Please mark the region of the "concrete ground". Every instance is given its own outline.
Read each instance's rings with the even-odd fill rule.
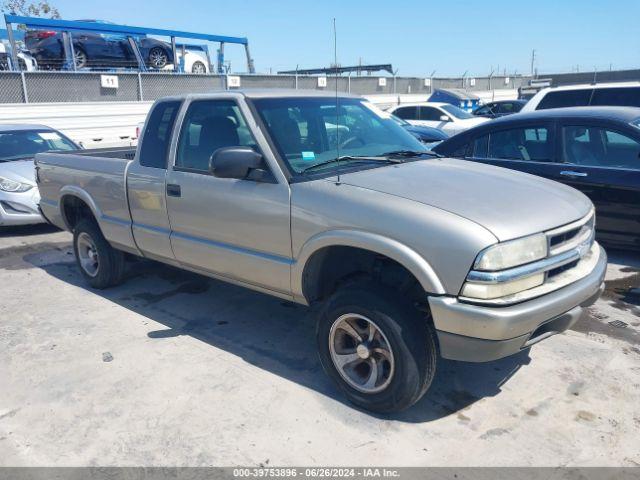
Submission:
[[[320,368],[315,349],[313,312],[280,300],[153,263],[133,263],[131,277],[124,285],[103,292],[87,289],[74,265],[69,234],[43,226],[0,231],[0,466],[158,465],[390,465],[401,466],[640,465],[640,256],[611,252],[606,293],[574,330],[546,340],[527,353],[487,364],[441,363],[432,390],[411,410],[391,417],[377,417],[347,405]],[[622,329],[608,324],[616,319],[627,323]]]

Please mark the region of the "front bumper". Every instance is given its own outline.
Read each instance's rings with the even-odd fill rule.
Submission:
[[[37,188],[35,187],[26,192],[15,193],[7,192],[0,192],[0,226],[14,226],[44,223],[45,221],[39,212],[38,205],[40,198]]]
[[[514,305],[502,307],[490,307],[461,302],[455,297],[430,297],[429,302],[439,341],[441,356],[448,359],[473,362],[483,362],[498,359],[518,352],[554,334],[563,332],[569,328],[581,317],[584,308],[594,303],[603,291],[607,262],[607,257],[603,248],[599,246],[599,255],[596,265],[590,273],[576,282],[537,298]]]

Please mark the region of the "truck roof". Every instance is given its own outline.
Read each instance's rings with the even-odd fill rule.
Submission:
[[[313,97],[336,98],[336,91],[328,88],[324,90],[298,89],[245,89],[223,90],[209,93],[199,94],[186,94],[169,97],[173,99],[204,98],[213,98],[218,97],[222,94],[238,94],[250,99],[267,98],[309,97]],[[338,92],[338,97],[345,98],[362,98],[362,97],[344,92]]]

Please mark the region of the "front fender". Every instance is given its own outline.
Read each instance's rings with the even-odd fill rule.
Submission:
[[[413,274],[426,292],[437,294],[446,294],[445,290],[435,271],[427,261],[415,251],[399,241],[377,234],[364,231],[350,230],[332,230],[317,234],[307,240],[300,250],[296,260],[292,266],[291,277],[292,291],[295,299],[303,303],[307,303],[303,293],[303,274],[308,261],[314,253],[326,247],[339,246],[353,247],[371,251],[388,257],[402,265]]]

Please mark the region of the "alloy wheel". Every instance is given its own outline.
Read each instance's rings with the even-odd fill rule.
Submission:
[[[366,317],[355,313],[350,313],[343,315],[336,319],[331,328],[329,336],[329,347],[332,361],[339,374],[350,386],[358,391],[371,394],[384,390],[392,380],[394,372],[394,356],[389,341],[382,331],[373,321]]]
[[[78,237],[77,244],[77,249],[79,261],[82,268],[89,276],[94,277],[98,274],[100,263],[96,245],[90,235],[82,231]]]

